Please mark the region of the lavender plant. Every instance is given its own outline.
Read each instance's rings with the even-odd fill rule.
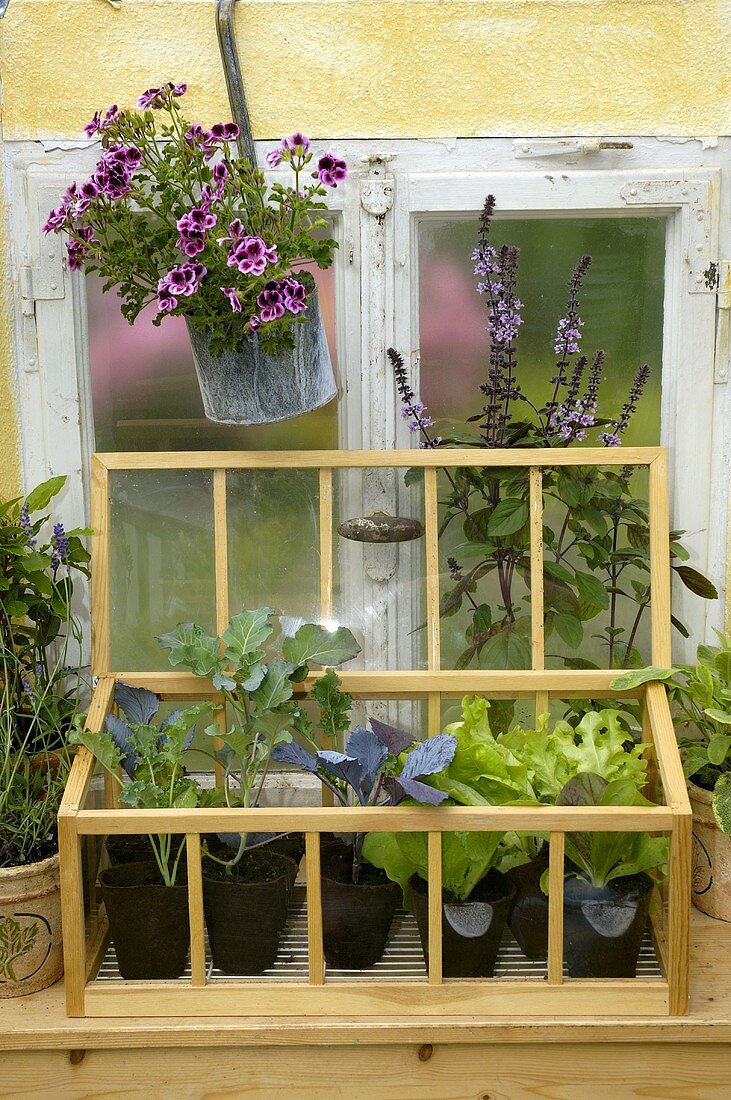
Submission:
[[[464,432],[435,436],[433,419],[412,388],[402,357],[392,348],[388,350],[404,417],[423,447],[530,448],[565,447],[587,441],[609,448],[620,446],[650,377],[650,366],[640,365],[618,414],[599,412],[605,356],[601,348],[588,355],[582,349],[581,289],[591,267],[591,256],[581,256],[571,275],[565,312],[557,322],[553,345],[554,365],[545,402],[539,406],[525,393],[519,378],[518,339],[524,305],[517,294],[519,249],[490,241],[495,198],[489,194],[480,217],[478,243],[472,255],[478,290],[486,305],[489,358],[486,380],[480,386],[480,405]],[[608,667],[638,667],[645,663],[638,646],[642,621],[650,604],[648,504],[639,494],[632,466],[596,467],[562,467],[544,470],[544,596],[547,657],[574,668],[595,668],[596,663],[578,654],[589,632],[606,652]],[[466,607],[470,619],[456,667],[529,668],[531,628],[529,596],[521,595],[519,581],[530,588],[529,481],[523,471],[489,467],[446,470],[446,492],[442,495],[440,535],[460,521],[464,537],[444,562],[450,581],[442,598],[441,615],[450,617]],[[706,600],[718,597],[714,585],[700,573],[684,564],[689,555],[681,543],[682,531],[670,532],[671,567],[686,587]],[[498,598],[488,599],[483,581],[496,577]],[[569,653],[551,653],[551,638],[565,642]],[[673,616],[674,627],[687,638],[685,626]],[[414,481],[420,474],[411,470],[406,478]]]
[[[267,184],[263,173],[230,148],[240,132],[235,122],[217,122],[208,130],[183,118],[178,102],[188,85],[168,83],[140,95],[137,112],[112,106],[102,115],[99,111],[85,127],[86,136],[99,138],[103,152],[90,180],[72,183],[48,218],[43,232],[65,232],[70,269],[100,272],[106,292],[117,287],[124,315],[131,324],[147,305],[156,307],[155,325],[168,315],[184,316],[196,330],[210,334],[213,354],[238,346],[245,336],[257,332],[263,348],[270,353],[293,344],[293,326],[305,320],[315,281],[306,266],[330,267],[336,242],[321,235],[326,228],[324,195],[347,177],[347,165],[332,153],[322,153],[315,162],[309,139],[300,132],[286,138],[266,156],[270,168],[285,165],[293,172],[293,185]]]

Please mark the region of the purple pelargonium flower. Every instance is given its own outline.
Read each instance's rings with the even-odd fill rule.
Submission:
[[[210,133],[211,138],[216,141],[231,141],[237,139],[240,133],[240,128],[236,123],[232,122],[223,123],[219,122],[212,125]]]
[[[165,278],[158,281],[157,294],[158,308],[162,313],[171,312],[177,308],[178,304],[178,300],[173,294]]]
[[[343,181],[347,178],[347,166],[346,162],[328,153],[321,156],[318,161],[317,172],[313,174],[326,186],[335,188],[337,184]]]
[[[252,274],[257,276],[262,274],[268,263],[275,264],[278,259],[276,246],[268,247],[260,237],[252,236],[244,236],[235,243],[234,247],[230,253],[227,262],[228,266],[236,266],[242,274]]]
[[[122,197],[131,191],[130,180],[134,171],[140,164],[142,157],[140,150],[134,146],[125,147],[116,145],[106,150],[101,156],[92,180],[107,197],[114,199]]]
[[[281,284],[276,281],[269,281],[256,299],[260,310],[261,321],[266,322],[272,321],[282,317],[285,311],[284,297],[281,288]]]
[[[300,132],[295,132],[292,136],[283,138],[281,143],[283,148],[287,150],[293,155],[300,156],[308,152],[310,145],[310,139]]]
[[[261,327],[262,321],[257,315],[253,315],[248,322],[248,327],[251,333],[256,333]]]
[[[153,109],[159,109],[163,107],[165,102],[165,93],[169,93],[177,97],[182,96],[187,90],[187,83],[174,84],[173,82],[168,82],[163,85],[147,89],[137,100],[138,107],[143,110],[149,107]]]
[[[82,128],[88,137],[92,137],[98,132],[104,131],[112,121],[116,119],[119,114],[119,108],[117,104],[113,104],[106,110],[103,120],[100,112],[96,111],[92,119]]]
[[[184,136],[185,140],[191,145],[195,147],[200,146],[205,146],[209,141],[211,136],[209,131],[206,130],[198,124],[192,124]]]
[[[283,152],[281,148],[277,148],[266,154],[266,162],[270,168],[277,168],[283,159]]]
[[[306,294],[306,287],[293,278],[287,278],[280,283],[284,298],[284,304],[286,309],[293,314],[299,314],[307,309]]]
[[[235,219],[229,223],[228,230],[228,236],[224,236],[217,239],[219,244],[223,245],[228,242],[237,242],[244,234],[244,229],[242,221],[239,219]],[[233,266],[231,263],[229,266]]]
[[[177,241],[177,247],[181,248],[188,257],[193,257],[204,250],[206,245],[205,233],[207,229],[213,228],[217,222],[217,216],[209,211],[207,207],[199,207],[192,210],[181,217],[176,224],[179,234]]]
[[[70,270],[82,270],[86,259],[90,251],[89,244],[93,239],[93,228],[89,226],[79,226],[72,231],[77,235],[68,239],[67,248],[68,265]]]
[[[187,297],[197,292],[202,278],[207,272],[206,266],[199,262],[194,263],[187,263],[171,269],[161,282],[166,286],[174,297]],[[161,288],[159,282],[157,290]]]
[[[235,287],[222,287],[221,289],[223,294],[226,295],[230,302],[231,308],[234,313],[240,313],[242,310],[242,304]]]

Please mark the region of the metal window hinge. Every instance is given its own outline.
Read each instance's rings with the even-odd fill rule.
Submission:
[[[631,141],[613,140],[598,138],[586,138],[572,137],[570,138],[542,138],[520,139],[513,141],[514,155],[516,159],[556,157],[594,154],[608,150],[630,150],[634,147]]]
[[[63,263],[60,242],[53,240],[41,243],[41,249],[35,267],[27,264],[20,267],[18,273],[21,325],[21,352],[23,369],[27,372],[34,372],[38,370],[38,344],[36,322],[36,301],[63,299],[65,293]]]
[[[717,307],[714,361],[714,383],[719,384],[727,383],[729,379],[731,352],[731,261],[721,261],[716,265],[710,265],[716,268],[715,276],[717,289]]]

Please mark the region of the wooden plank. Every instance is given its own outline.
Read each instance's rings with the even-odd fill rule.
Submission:
[[[647,763],[646,784],[644,791],[645,796],[652,801],[658,801],[658,776],[657,753],[655,746],[646,693],[642,701],[642,740],[644,748],[643,756]]]
[[[216,627],[218,635],[222,635],[229,622],[228,544],[227,505],[227,485],[225,469],[215,469],[213,475],[214,558],[216,618]]]
[[[320,602],[321,622],[326,623],[332,620],[333,612],[333,474],[332,468],[321,468],[319,475],[319,534],[320,556]]]
[[[692,814],[677,813],[670,844],[668,936],[667,940],[667,957],[669,988],[669,1012],[674,1015],[685,1015],[688,1009],[690,941],[692,816]]]
[[[529,470],[530,520],[530,595],[531,619],[532,669],[544,669],[544,593],[543,570],[543,519],[542,472],[540,468],[534,467]]]
[[[439,553],[438,540],[437,472],[435,468],[425,469],[424,480],[425,533],[426,604],[427,639],[427,658],[428,670],[432,673],[440,669],[441,664],[440,639]]]
[[[90,1057],[69,1058],[69,1051],[14,1051],[2,1059],[1,1100],[45,1100],[53,1096],[69,1100],[148,1100],[155,1097],[183,1100],[342,1100],[537,1100],[596,1100],[728,1100],[728,1082],[731,1077],[731,1049],[701,1043],[653,1044],[637,1039],[617,1047],[601,1039],[546,1045],[534,1038],[540,1024],[534,1021],[532,1034],[524,1037],[520,1049],[498,1042],[436,1046],[436,1021],[410,1029],[414,1038],[397,1044],[391,1037],[397,1022],[393,1017],[380,1025],[381,1041],[364,1046],[362,1020],[354,1021],[361,1029],[346,1042],[312,1046],[306,1038],[281,1041],[280,1036],[290,1025],[285,1020],[254,1044],[235,1049],[227,1031],[207,1031],[216,1026],[210,1019],[199,1022],[208,1038],[205,1050],[151,1043],[132,1057],[125,1049],[106,1049]]]
[[[308,938],[308,982],[310,987],[324,985],[324,964],[321,880],[320,835],[315,832],[306,832],[306,849],[307,926]]]
[[[93,457],[105,469],[208,469],[343,468],[388,468],[421,467],[425,468],[503,466],[510,467],[577,466],[600,465],[605,466],[650,465],[663,451],[656,447],[624,447],[620,449],[588,448],[566,449],[471,449],[467,448],[386,450],[236,451],[180,451],[99,453]]]
[[[415,670],[397,671],[349,670],[344,667],[338,670],[345,691],[363,698],[427,698],[430,692],[451,693],[457,696],[467,693],[495,695],[501,693],[510,698],[533,697],[537,691],[547,691],[552,698],[584,697],[601,692],[603,697],[642,698],[642,689],[626,692],[614,692],[610,683],[617,677],[617,670],[550,669],[546,670]],[[142,672],[129,670],[117,674],[120,680],[158,692],[163,698],[220,698],[220,694],[204,677],[173,671]],[[310,674],[301,684],[295,686],[298,694],[306,695],[322,671]]]
[[[615,1015],[651,1016],[667,1014],[668,998],[667,982],[649,979],[605,981],[584,980],[566,983],[561,987],[550,987],[541,981],[453,980],[438,986],[423,982],[386,983],[382,982],[328,983],[318,986],[301,983],[216,981],[196,990],[182,983],[115,983],[114,987],[100,983],[86,989],[87,1015],[105,1017],[137,1015],[153,1017],[196,1014],[202,1016],[261,1015],[264,992],[269,1016],[281,1017],[320,1014],[332,1016],[365,1015],[370,1016],[471,1017],[481,1012],[517,1013],[527,1017],[596,1015],[603,1012]]]
[[[92,635],[91,648],[91,674],[101,676],[108,674],[110,669],[110,516],[109,471],[94,454],[91,461],[91,526],[95,535],[90,539],[91,569],[90,598]]]
[[[187,833],[186,840],[187,881],[190,936],[191,981],[193,987],[200,988],[206,985],[205,925],[204,917],[200,833]]]
[[[548,984],[554,986],[563,985],[563,951],[564,853],[565,835],[561,832],[552,832],[550,836],[549,865],[549,904],[548,927]]]
[[[428,837],[428,933],[429,955],[428,980],[431,985],[442,985],[442,979],[442,872],[442,838],[441,833],[429,832]]]
[[[90,751],[82,746],[77,750],[70,772],[60,807],[60,813],[70,813],[76,811],[84,802],[90,781],[94,773],[95,761]],[[85,723],[87,729],[97,731],[103,729],[105,720],[111,709],[116,681],[114,676],[106,675],[100,678],[94,691]]]
[[[83,878],[80,838],[76,828],[76,815],[63,810],[58,817],[58,834],[60,861],[60,883],[66,1001],[66,1013],[73,1018],[85,1015],[85,986],[87,970]]]
[[[671,606],[669,540],[668,469],[666,451],[662,449],[649,467],[650,568],[651,588],[651,609],[652,665],[666,667],[672,663],[671,644]]]
[[[76,816],[80,833],[94,835],[128,835],[132,834],[235,831],[276,832],[386,832],[395,830],[416,832],[464,830],[485,831],[515,830],[528,832],[565,831],[670,831],[674,820],[673,810],[662,806],[644,807],[580,807],[524,806],[508,804],[503,806],[471,806],[321,807],[302,806],[245,808],[241,807],[178,809],[81,810]]]
[[[666,804],[683,813],[690,813],[690,804],[688,798],[686,783],[678,750],[676,737],[668,702],[666,688],[661,682],[646,684],[645,699]]]

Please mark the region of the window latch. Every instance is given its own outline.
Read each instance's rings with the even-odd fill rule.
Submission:
[[[574,156],[583,156],[610,150],[630,150],[634,147],[631,141],[596,138],[573,138],[540,138],[520,139],[513,141],[514,155],[517,159]]]

